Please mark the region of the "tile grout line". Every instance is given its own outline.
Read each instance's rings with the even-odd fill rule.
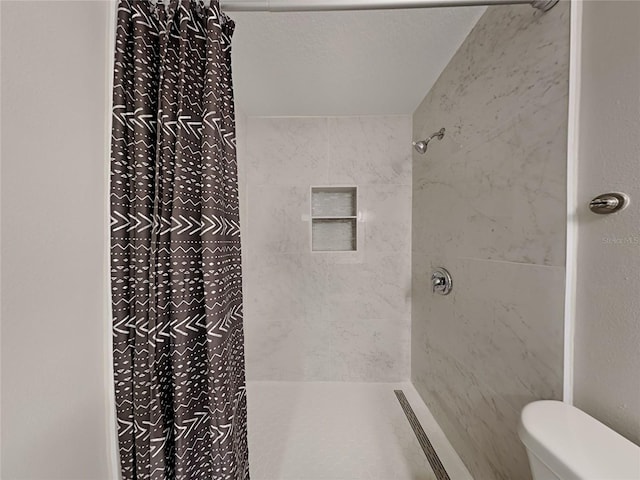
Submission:
[[[402,390],[393,390],[409,422],[426,457],[430,465],[433,470],[437,480],[451,480],[439,457],[428,438],[406,397]]]

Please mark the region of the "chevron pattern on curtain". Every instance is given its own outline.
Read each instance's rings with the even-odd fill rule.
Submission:
[[[114,73],[111,172],[111,276],[113,319],[113,354],[120,461],[123,479],[245,480],[249,479],[242,314],[241,261],[234,112],[231,72],[231,38],[234,26],[213,0],[210,5],[188,0],[172,0],[167,8],[147,1],[119,0]]]

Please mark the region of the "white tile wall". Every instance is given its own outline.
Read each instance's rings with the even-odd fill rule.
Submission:
[[[404,185],[392,185],[379,184],[375,185],[363,185],[359,191],[362,207],[361,211],[363,216],[364,239],[368,252],[387,253],[405,253],[410,251],[411,247],[411,189]]]
[[[310,381],[400,381],[408,379],[410,363],[410,324],[411,158],[411,116],[383,116],[379,117],[301,118],[275,118],[249,117],[238,122],[241,208],[246,217],[243,227],[243,250],[247,378],[251,380]],[[358,250],[354,252],[311,252],[310,187],[329,185],[358,185]]]
[[[525,404],[536,399],[559,399],[562,392],[562,371],[565,211],[569,26],[569,2],[561,2],[546,14],[536,13],[529,5],[490,7],[481,18],[414,115],[414,138],[423,138],[445,126],[445,139],[431,144],[426,155],[413,154],[412,272],[413,277],[412,338],[412,381],[476,479],[530,479],[525,451],[517,436],[518,413]],[[435,266],[444,266],[452,273],[454,289],[446,298],[431,294],[430,271]]]
[[[277,117],[268,118],[260,117],[248,117],[245,135],[246,149],[246,158],[239,158],[240,162],[247,162],[246,180],[249,185],[284,185],[304,187],[326,179],[327,165],[328,124],[326,118],[318,117],[299,118]]]
[[[329,145],[327,174],[329,183],[364,184],[390,184],[411,185],[411,175],[410,148],[411,142],[411,116],[385,116],[339,117],[328,119]]]
[[[566,167],[567,98],[565,97],[497,129],[485,142],[471,146],[454,146],[454,134],[447,133],[442,142],[434,142],[425,156],[416,156],[414,172],[414,202],[418,209],[413,227],[420,241],[413,244],[413,251],[434,254],[448,254],[478,258],[555,266],[564,265],[566,207],[565,203]],[[457,129],[454,124],[450,129],[454,133]],[[523,101],[516,97],[514,103]],[[423,104],[422,108],[432,108]]]

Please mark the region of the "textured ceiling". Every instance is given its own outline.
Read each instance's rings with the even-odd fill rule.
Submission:
[[[342,12],[277,13],[254,12],[233,12],[229,14],[236,22],[233,44],[233,62],[236,102],[239,110],[248,115],[281,116],[396,114],[412,114],[485,9],[481,7]]]

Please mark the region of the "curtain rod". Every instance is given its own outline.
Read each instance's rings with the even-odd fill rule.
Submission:
[[[299,12],[322,11],[359,10],[374,10],[397,9],[449,7],[482,6],[518,4],[528,4],[537,9],[544,11],[551,9],[559,0],[221,0],[220,4],[223,10],[227,12],[239,11],[252,12],[262,11],[269,12]]]

